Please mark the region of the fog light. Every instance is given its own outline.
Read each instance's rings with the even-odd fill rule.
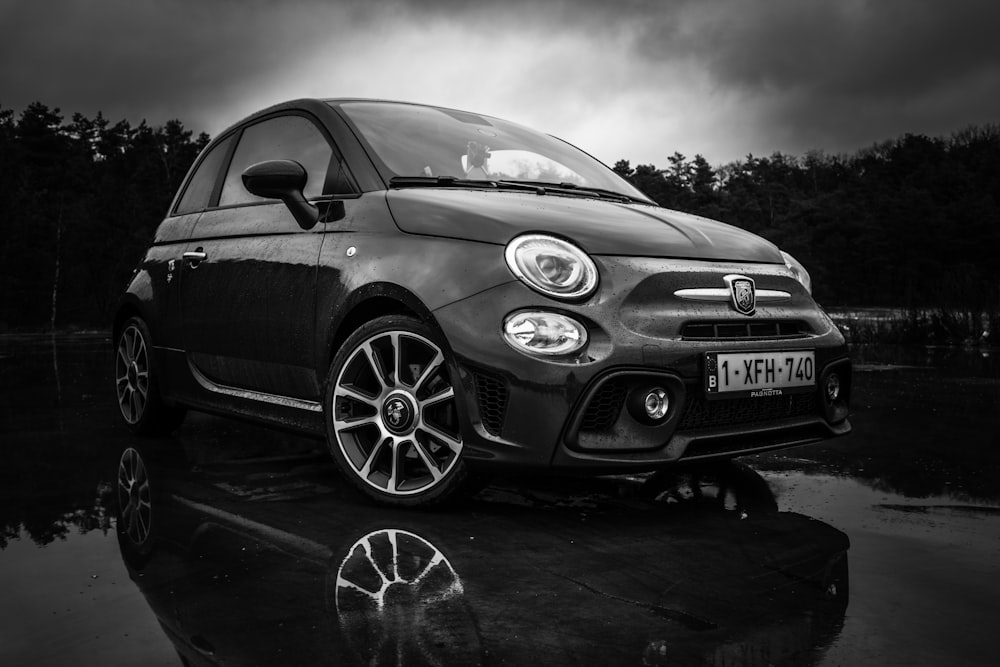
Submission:
[[[840,379],[837,373],[830,373],[826,380],[825,387],[826,398],[829,403],[833,403],[836,402],[840,395]]]
[[[661,419],[667,414],[669,407],[669,399],[665,390],[658,387],[649,391],[644,398],[644,406],[646,414],[650,419],[657,421]]]

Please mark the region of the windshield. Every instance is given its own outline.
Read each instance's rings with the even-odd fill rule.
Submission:
[[[465,112],[401,103],[369,102],[346,102],[338,105],[367,143],[386,179],[397,177],[450,177],[461,179],[557,184],[605,190],[648,201],[647,197],[595,159],[563,141],[525,127],[497,119]]]

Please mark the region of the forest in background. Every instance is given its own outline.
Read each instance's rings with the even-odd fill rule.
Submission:
[[[932,312],[973,322],[984,312],[996,321],[1000,302],[1000,126],[969,127],[947,138],[908,134],[844,156],[814,151],[800,157],[776,153],[766,157],[751,156],[715,168],[701,156],[669,155],[663,168],[621,160],[613,168],[661,205],[730,223],[763,236],[798,258],[812,274],[816,299],[826,307],[884,306],[915,314]],[[177,119],[158,127],[74,114],[68,121],[56,110],[35,102],[20,113],[0,108],[0,332],[108,327],[113,306],[193,160],[210,139],[204,132],[196,136]]]

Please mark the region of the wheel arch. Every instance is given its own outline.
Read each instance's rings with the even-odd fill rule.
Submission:
[[[404,315],[414,317],[436,330],[446,346],[448,344],[432,313],[420,299],[407,289],[395,284],[381,282],[366,285],[353,292],[339,315],[333,321],[328,333],[322,357],[320,372],[324,374],[340,347],[349,335],[365,323],[379,317],[389,315]]]
[[[115,345],[126,321],[132,317],[138,317],[146,320],[145,314],[138,299],[134,295],[126,294],[120,302],[115,312],[112,323],[112,344]]]

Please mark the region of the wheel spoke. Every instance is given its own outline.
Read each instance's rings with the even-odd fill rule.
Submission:
[[[136,512],[138,523],[139,541],[144,540],[148,536],[149,532],[149,527],[144,512],[142,512],[140,507],[140,511]]]
[[[415,438],[413,440],[415,449],[418,455],[424,463],[436,483],[443,475],[430,453],[426,451],[424,445]]]
[[[460,453],[462,446],[461,440],[443,432],[422,419],[418,431],[422,431],[426,435],[451,449],[456,454]]]
[[[378,425],[378,418],[376,414],[372,416],[367,416],[347,419],[345,420],[335,420],[334,425],[335,429],[339,432],[344,431],[352,431],[368,425]]]
[[[366,539],[362,546],[363,550],[368,561],[371,566],[379,576],[382,581],[379,591],[376,592],[381,596],[387,586],[392,583],[387,577],[383,567],[376,561],[370,541]]]
[[[372,599],[377,602],[379,601],[379,595],[380,591],[375,591],[369,590],[343,577],[339,577],[337,581],[337,586],[353,590]]]
[[[390,474],[387,483],[387,491],[394,492],[398,489],[399,481],[399,458],[401,449],[398,444],[394,439],[390,441],[391,443]]]
[[[365,395],[345,385],[339,385],[335,391],[335,398],[348,398],[365,404],[374,408],[377,408],[377,398],[373,398]]]
[[[386,377],[380,361],[376,352],[368,341],[361,348],[361,352],[368,363],[381,388],[380,392],[390,385]]]
[[[454,390],[450,385],[447,388],[430,397],[429,397],[422,402],[421,407],[423,409],[442,403],[454,397]]]
[[[131,403],[131,394],[133,390],[130,386],[126,386],[122,391],[122,395],[119,401],[123,414],[127,421],[132,422]]]
[[[421,387],[434,372],[440,367],[444,360],[442,353],[438,350],[434,357],[427,365],[421,374],[419,378],[416,379],[413,385],[414,393],[418,393]]]
[[[135,360],[136,356],[136,342],[138,331],[133,327],[128,330],[126,336],[129,344],[128,353],[129,361],[131,362]]]
[[[435,567],[444,561],[443,555],[435,549],[435,553],[431,559],[423,568],[419,574],[410,581],[412,586],[418,586],[428,575]]]
[[[372,449],[363,465],[358,471],[363,478],[368,479],[372,471],[371,469],[374,462],[379,454],[391,439],[382,437],[379,441]]]
[[[400,554],[397,539],[397,531],[390,530],[387,535],[391,548],[391,567],[392,583],[403,581],[402,580],[399,574],[399,558]]]
[[[402,364],[402,351],[400,347],[400,339],[399,332],[394,331],[390,335],[390,339],[393,351],[393,378],[394,386],[399,387],[403,384],[401,372]]]
[[[127,356],[126,343],[124,338],[122,342],[119,346],[118,351],[118,356],[121,362],[125,366],[126,370],[130,363],[130,361]]]

